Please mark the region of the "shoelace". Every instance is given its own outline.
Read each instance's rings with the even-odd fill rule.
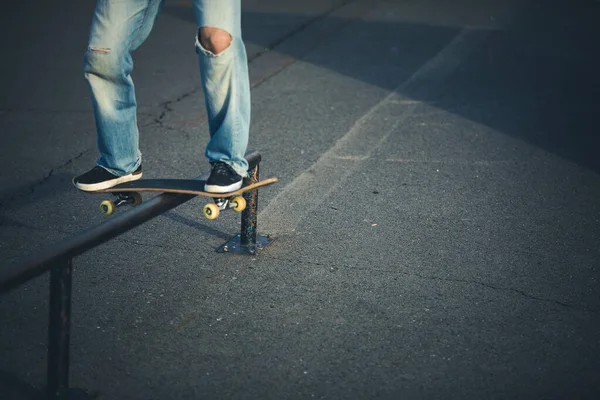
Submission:
[[[230,167],[227,164],[223,163],[215,163],[213,166],[213,174],[217,175],[226,176],[231,175],[232,171]]]

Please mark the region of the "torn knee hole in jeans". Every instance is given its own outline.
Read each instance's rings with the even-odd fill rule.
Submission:
[[[98,53],[106,54],[110,52],[110,48],[105,48],[92,46],[88,46],[88,51],[90,51]]]
[[[218,56],[228,50],[232,43],[233,39],[232,35],[228,32],[222,29],[206,26],[198,27],[197,38],[196,36],[197,43],[204,52],[214,56]]]

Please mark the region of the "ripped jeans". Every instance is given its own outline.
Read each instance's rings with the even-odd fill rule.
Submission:
[[[97,143],[100,156],[97,161],[98,165],[119,176],[133,173],[141,163],[141,156],[136,114],[137,106],[135,92],[131,74],[133,67],[131,52],[140,46],[148,36],[165,0],[97,0],[89,40],[89,45],[84,57],[84,72],[90,88],[97,133]],[[248,165],[244,157],[248,142],[250,119],[250,91],[246,51],[241,34],[241,0],[193,0],[193,6],[198,28],[205,27],[219,28],[229,33],[232,40],[228,48],[216,55],[201,46],[196,29],[195,48],[199,58],[200,77],[206,103],[210,138],[205,149],[205,155],[210,162],[224,161],[242,176],[247,176]]]

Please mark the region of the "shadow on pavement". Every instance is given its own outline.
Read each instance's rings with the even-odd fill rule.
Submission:
[[[212,236],[223,239],[227,240],[231,239],[232,234],[221,231],[210,227],[209,225],[203,224],[197,220],[193,220],[185,217],[172,211],[170,211],[161,215],[173,221],[187,226]],[[201,211],[199,208],[199,215]]]
[[[12,373],[0,370],[0,392],[3,400],[43,400],[44,395],[42,390],[35,388],[20,380],[17,376]]]
[[[593,15],[600,9],[600,4],[587,1],[574,3],[529,1],[520,3],[518,16],[499,27],[485,26],[489,21],[482,20],[481,34],[486,36],[479,47],[468,59],[462,60],[460,67],[435,90],[428,90],[426,96],[411,90],[402,94],[527,142],[600,173],[600,159],[597,155],[600,139],[596,133],[595,120],[600,84],[600,60],[596,47],[597,32]],[[402,81],[401,77],[419,68],[463,28],[454,17],[463,13],[481,14],[487,18],[495,18],[485,10],[491,2],[473,3],[462,1],[464,10],[430,10],[429,14],[421,13],[419,22],[402,16],[372,13],[364,20],[352,21],[345,36],[358,38],[356,42],[350,40],[345,43],[346,49],[335,48],[325,40],[317,45],[336,51],[337,57],[325,57],[296,52],[294,48],[267,41],[257,29],[245,29],[263,24],[275,28],[307,25],[305,16],[280,13],[272,14],[248,11],[243,14],[246,42],[287,55],[388,90],[394,90]],[[164,7],[164,12],[193,24],[192,8],[175,5]],[[333,17],[327,16],[331,24],[344,25]],[[390,37],[395,37],[397,45],[390,46]],[[467,12],[466,7],[475,7]]]

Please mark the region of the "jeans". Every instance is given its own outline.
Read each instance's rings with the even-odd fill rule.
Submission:
[[[84,75],[89,84],[97,132],[97,143],[100,154],[96,164],[119,176],[129,174],[136,170],[141,163],[142,157],[139,147],[139,134],[136,115],[137,106],[134,86],[131,76],[133,65],[131,53],[146,40],[165,0],[97,0],[89,37],[89,45],[84,57]],[[205,149],[205,155],[210,162],[221,161],[226,162],[240,175],[247,176],[248,165],[244,157],[248,142],[250,119],[250,90],[246,50],[241,36],[241,0],[194,0],[193,5],[197,26],[219,28],[229,33],[232,39],[230,47],[216,55],[202,47],[195,32],[195,50],[198,55],[201,82],[205,98],[210,138]]]

